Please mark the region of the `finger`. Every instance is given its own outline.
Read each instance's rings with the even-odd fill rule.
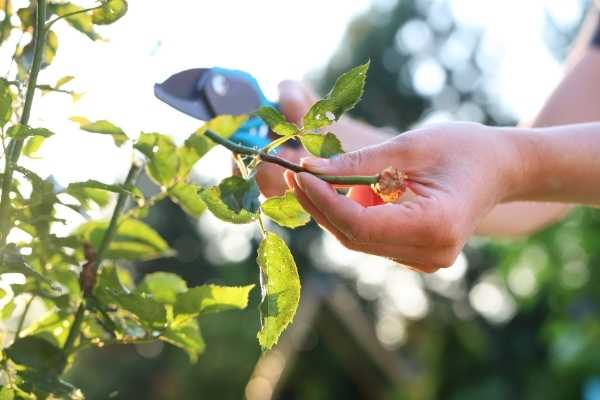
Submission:
[[[298,185],[312,202],[331,223],[351,241],[373,243],[399,244],[427,248],[438,246],[442,247],[454,245],[457,233],[450,229],[439,210],[439,205],[432,199],[419,197],[415,200],[400,204],[387,204],[378,206],[364,207],[344,196],[340,195],[327,183],[307,173],[302,173],[294,175]]]
[[[295,123],[300,123],[304,115],[316,100],[316,98],[302,82],[288,80],[280,83],[278,87],[279,91],[279,102],[281,110],[288,120]]]
[[[256,178],[260,191],[267,197],[278,196],[283,194],[287,187],[284,179],[283,178],[284,168],[274,163],[261,162],[256,169]],[[304,153],[298,150],[285,147],[280,147],[279,156],[291,161],[297,161],[300,155]]]
[[[311,171],[316,172],[321,174],[346,176],[351,175],[374,175],[380,172],[385,168],[390,166],[401,167],[404,150],[402,146],[397,144],[396,140],[389,140],[383,143],[367,147],[353,152],[345,153],[329,159],[313,157],[307,157],[300,160],[302,166]]]
[[[330,233],[343,245],[352,250],[388,258],[400,264],[428,273],[434,272],[440,268],[447,266],[452,259],[451,249],[441,249],[437,252],[432,249],[425,251],[423,247],[407,246],[395,244],[364,243],[355,241],[351,241],[333,225],[313,203],[297,184],[294,178],[294,173],[290,171],[286,171],[285,176],[286,181],[291,189],[295,192],[296,196],[304,209],[312,215],[314,220],[324,229]]]

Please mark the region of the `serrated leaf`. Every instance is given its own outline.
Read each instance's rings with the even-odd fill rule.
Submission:
[[[246,180],[237,176],[233,176],[223,180],[218,186],[208,188],[200,192],[200,196],[213,214],[224,221],[235,223],[247,223],[255,220],[258,216],[258,211],[260,204],[258,200],[259,192],[255,179]]]
[[[92,14],[92,22],[97,25],[106,25],[111,24],[115,22],[126,14],[128,7],[128,3],[124,0],[107,0],[101,8],[94,10]]]
[[[32,137],[31,137],[26,141],[22,151],[23,154],[28,157],[35,157],[36,154],[43,144],[46,138],[42,136],[34,136]]]
[[[243,309],[247,307],[249,292],[253,289],[254,285],[235,287],[212,285],[204,285],[192,288],[185,292],[177,294],[177,298],[174,307],[174,315],[192,316],[235,309]]]
[[[142,324],[146,325],[149,328],[160,328],[164,326],[167,320],[165,306],[146,293],[131,292],[122,285],[117,272],[117,269],[111,266],[106,266],[101,270],[94,293],[98,300],[106,306],[113,304],[124,309],[137,316]]]
[[[310,130],[325,127],[338,120],[344,112],[351,110],[359,101],[363,93],[367,72],[370,62],[368,62],[350,70],[338,77],[332,89],[323,99],[316,102],[309,110],[303,118],[303,122],[304,128]]]
[[[177,176],[179,169],[179,157],[177,153],[177,148],[170,137],[157,133],[142,133],[134,145],[135,148],[145,155],[148,160],[146,170],[149,176],[158,184],[164,187],[169,187]]]
[[[224,221],[236,224],[244,224],[249,223],[257,219],[258,215],[257,213],[251,213],[246,210],[241,210],[240,213],[236,213],[232,210],[222,201],[219,186],[215,186],[204,189],[200,192],[200,196],[207,206],[210,211],[218,218]]]
[[[140,284],[136,289],[137,292],[150,294],[157,301],[164,304],[174,304],[177,299],[177,295],[188,290],[186,282],[176,274],[164,272],[157,272],[146,275]]]
[[[247,179],[237,176],[232,176],[223,180],[219,185],[221,199],[228,208],[239,214],[243,209],[251,213],[257,213],[260,206],[258,198],[260,193],[255,179]]]
[[[198,324],[195,320],[188,320],[185,324],[175,327],[168,327],[161,335],[159,339],[184,350],[187,354],[191,362],[194,363],[197,361],[198,357],[205,349],[205,343],[202,337]]]
[[[188,137],[183,146],[178,149],[180,161],[180,169],[177,175],[181,178],[186,178],[189,173],[196,162],[201,158],[211,149],[215,146],[214,142],[203,135],[207,128],[225,138],[231,137],[248,118],[244,115],[237,116],[225,115],[220,115],[209,121]]]
[[[330,158],[336,155],[341,154],[344,152],[338,138],[332,133],[328,133],[324,135],[318,134],[305,134],[299,137],[304,148],[310,153],[318,157],[325,158]]]
[[[106,257],[110,259],[146,260],[162,256],[168,253],[169,249],[168,245],[160,235],[156,231],[146,224],[140,221],[133,219],[126,219],[119,221],[115,235],[106,253]],[[75,234],[83,240],[90,242],[97,250],[102,240],[109,223],[107,220],[100,221],[90,221],[85,223],[76,229]]]
[[[68,119],[80,125],[80,129],[89,132],[108,135],[112,136],[115,143],[118,147],[122,146],[129,138],[121,128],[106,120],[100,120],[93,122],[91,122],[85,118],[76,116],[75,116]]]
[[[24,139],[28,137],[37,136],[41,136],[46,138],[55,134],[53,132],[45,128],[32,128],[28,126],[18,123],[11,126],[7,131],[7,135],[12,138],[19,139]]]
[[[288,191],[282,196],[271,197],[261,204],[261,208],[262,212],[275,222],[282,226],[290,228],[295,228],[307,224],[310,220],[310,215],[304,210],[293,192]]]
[[[201,215],[206,208],[206,205],[199,194],[200,187],[190,183],[178,182],[173,188],[169,190],[169,197],[182,208],[185,212],[193,217],[197,217]]]
[[[260,107],[255,113],[267,123],[272,131],[282,136],[288,136],[297,134],[300,130],[296,125],[290,122],[282,115],[280,111],[272,107]]]
[[[64,356],[62,350],[48,341],[36,336],[29,336],[16,339],[14,343],[4,351],[11,360],[17,364],[40,370],[53,371],[59,371],[64,363]]]
[[[4,126],[8,121],[9,123],[12,113],[12,108],[13,96],[10,90],[10,86],[5,78],[0,78],[0,127]]]
[[[300,297],[300,282],[296,265],[292,255],[284,240],[272,232],[268,232],[266,237],[262,241],[259,247],[257,261],[266,280],[266,293],[261,306],[262,314],[262,326],[257,335],[261,347],[266,350],[272,348],[277,342],[280,336],[293,319],[297,309]]]
[[[101,37],[95,32],[92,20],[92,15],[89,13],[80,13],[64,17],[68,24],[78,31],[84,34],[92,40],[96,40]],[[62,16],[83,10],[83,8],[71,3],[60,3],[62,4],[53,3],[48,6],[49,11],[59,16]]]

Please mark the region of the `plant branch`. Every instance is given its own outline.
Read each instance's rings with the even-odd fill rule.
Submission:
[[[45,38],[46,32],[44,28],[46,17],[46,0],[37,0],[36,9],[36,17],[34,43],[34,53],[32,65],[30,70],[25,100],[20,120],[21,125],[27,125],[29,121],[38,75],[41,68],[42,58],[45,45]],[[10,201],[9,194],[13,178],[14,166],[18,160],[25,139],[14,139],[8,144],[0,202],[0,245],[5,244],[8,231],[11,223],[10,219]]]
[[[86,13],[103,7],[105,5],[103,4],[98,5],[98,6],[90,8],[78,10],[73,12],[58,16],[48,22],[45,26],[45,30],[46,32],[50,29],[53,24],[62,19],[68,18],[76,15]]]
[[[28,300],[20,317],[18,323],[15,333],[15,339],[18,339],[23,327],[26,317],[34,299],[35,299],[35,295],[32,295],[29,300]]]
[[[94,269],[94,277],[112,240],[117,228],[118,222],[129,197],[129,193],[125,192],[121,192],[118,197],[117,202],[113,211],[109,225],[104,235],[101,243],[96,253],[96,257],[93,265],[90,267]],[[63,353],[67,356],[72,352],[74,344],[80,333],[81,326],[86,308],[85,299],[83,299],[79,305],[73,322],[63,348]],[[133,183],[141,167],[134,162],[131,166],[126,178],[124,185],[129,185]]]
[[[242,154],[246,155],[257,156],[263,161],[273,163],[298,173],[303,172],[309,173],[331,184],[348,185],[369,185],[376,184],[379,179],[379,175],[363,176],[346,176],[324,175],[318,174],[306,169],[299,165],[279,157],[267,153],[258,149],[249,147],[235,143],[209,130],[203,133],[209,138],[215,142],[222,145],[237,154]]]

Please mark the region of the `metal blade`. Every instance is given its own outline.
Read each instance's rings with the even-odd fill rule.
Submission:
[[[205,121],[213,118],[215,114],[207,103],[205,95],[202,89],[203,83],[211,69],[202,68],[182,71],[173,75],[160,84],[155,84],[154,89],[155,96],[165,103],[186,114],[198,119]]]

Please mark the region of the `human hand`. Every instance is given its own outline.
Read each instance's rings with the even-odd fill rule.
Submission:
[[[398,203],[378,204],[377,200],[360,195],[343,196],[337,193],[332,186],[309,173],[286,172],[285,176],[288,186],[293,189],[302,205],[322,227],[330,232],[347,248],[367,253],[383,256],[425,272],[432,272],[452,264],[481,219],[498,203],[509,197],[523,171],[524,165],[519,157],[519,152],[511,139],[512,133],[474,123],[455,123],[422,128],[411,131],[382,143],[327,160],[312,157],[302,159],[301,164],[312,172],[330,175],[367,175],[376,174],[388,166],[396,167],[408,175],[408,187],[414,194],[413,198]]]

